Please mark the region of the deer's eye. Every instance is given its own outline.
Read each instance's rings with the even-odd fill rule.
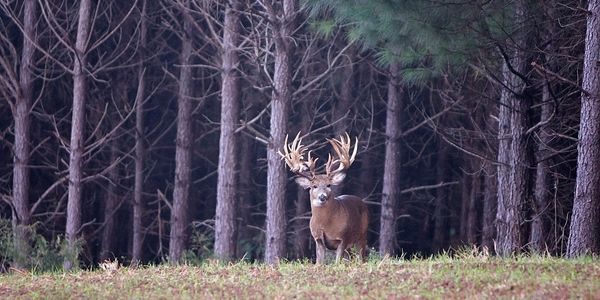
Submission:
[[[316,189],[318,187],[315,185],[313,185],[312,188]]]
[[[330,186],[331,188],[331,184],[327,184],[328,189]]]

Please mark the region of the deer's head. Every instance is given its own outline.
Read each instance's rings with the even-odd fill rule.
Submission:
[[[352,153],[350,155],[351,145],[351,140],[346,132],[345,136],[340,136],[339,140],[335,139],[327,139],[334,151],[334,157],[330,153],[324,169],[324,173],[320,174],[317,173],[316,163],[319,158],[313,158],[307,147],[301,144],[300,132],[298,133],[292,142],[288,144],[288,136],[286,136],[284,148],[284,153],[279,152],[292,172],[294,172],[297,176],[295,180],[300,186],[309,190],[312,205],[317,207],[322,206],[329,200],[334,198],[331,187],[340,184],[344,179],[346,175],[346,171],[354,161],[357,153],[358,139],[356,139]]]

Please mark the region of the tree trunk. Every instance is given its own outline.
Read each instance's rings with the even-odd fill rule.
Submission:
[[[600,228],[600,150],[598,146],[600,141],[600,67],[599,63],[600,59],[600,0],[590,0],[588,6],[587,22],[582,89],[581,110],[576,181],[576,188],[567,249],[567,257],[574,257],[587,254],[598,254],[600,250],[600,236],[598,232]]]
[[[374,173],[374,155],[375,155],[373,151],[366,151],[364,154],[360,155],[359,162],[360,160],[360,165],[359,184],[355,188],[355,194],[363,198],[371,197],[373,192],[375,184],[374,179],[375,178]]]
[[[370,198],[375,192],[376,180],[375,171],[377,163],[374,162],[380,161],[379,160],[377,151],[366,151],[357,157],[360,162],[359,175],[359,180],[358,184],[354,186],[354,194],[364,199]],[[373,74],[375,66],[368,60],[364,60],[357,64],[355,82],[356,86],[366,86],[375,79]],[[369,135],[365,135],[364,138],[368,144],[372,142]],[[369,147],[373,145],[365,145],[365,147]],[[367,199],[372,201],[375,199]]]
[[[399,139],[401,130],[400,125],[400,116],[402,107],[400,101],[401,93],[399,90],[400,81],[398,77],[399,67],[397,64],[392,64],[389,69],[388,94],[386,114],[386,140],[383,181],[380,222],[379,251],[381,256],[390,255],[394,255],[397,247],[395,226],[396,222],[397,209],[400,192],[399,180],[401,160]]]
[[[223,30],[222,53],[221,121],[221,125],[219,149],[217,193],[217,200],[215,220],[215,256],[222,260],[230,260],[234,258],[236,250],[236,243],[235,239],[236,229],[235,217],[237,181],[237,163],[238,159],[237,146],[238,142],[235,133],[236,127],[239,117],[239,76],[236,70],[239,59],[239,55],[237,50],[239,37],[239,12],[241,1],[233,0],[226,5],[224,26]]]
[[[90,0],[81,0],[79,8],[79,12],[76,41],[75,46],[73,74],[73,100],[70,145],[69,176],[66,230],[66,236],[68,247],[63,266],[67,271],[77,266],[78,260],[78,236],[81,225],[81,214],[82,174],[82,157],[84,150],[84,134],[86,91],[87,93],[85,66],[86,66],[87,44],[90,31],[90,14],[92,9]]]
[[[267,180],[267,202],[265,262],[269,264],[275,264],[285,255],[286,251],[285,193],[287,180],[287,174],[283,162],[277,152],[284,144],[284,138],[287,130],[288,110],[291,100],[291,59],[293,43],[291,41],[291,35],[293,31],[293,17],[295,13],[295,0],[283,0],[283,14],[275,27],[277,32],[275,39],[275,62],[273,79],[274,87],[271,104],[270,135],[270,141],[267,152],[268,169]]]
[[[298,187],[296,192],[295,213],[296,219],[294,223],[294,252],[295,258],[300,259],[308,256],[309,242],[310,235],[309,230],[309,224],[308,220],[303,218],[309,210],[308,204],[310,201],[308,192],[300,187]]]
[[[460,240],[462,244],[465,244],[468,240],[467,236],[468,232],[468,225],[469,209],[471,190],[471,185],[472,181],[469,174],[463,174],[461,185],[461,193],[460,228]]]
[[[340,87],[339,96],[333,108],[332,119],[334,134],[336,138],[348,131],[351,118],[347,117],[352,105],[353,71],[352,59],[354,55],[351,53],[347,53],[348,60],[344,66],[340,69],[341,82]]]
[[[486,247],[490,251],[494,252],[495,225],[494,225],[496,213],[497,193],[497,186],[496,167],[487,161],[484,166],[485,177],[484,179],[482,224],[482,234],[481,243],[482,247]]]
[[[469,201],[467,223],[467,241],[469,245],[477,245],[477,240],[479,229],[478,223],[479,217],[479,207],[481,191],[481,176],[477,173],[470,177],[472,180],[470,193],[469,197]]]
[[[12,219],[12,225],[14,236],[15,257],[13,263],[16,268],[27,268],[30,253],[31,217],[29,205],[29,192],[30,188],[29,169],[30,145],[30,111],[32,103],[34,55],[35,49],[33,42],[36,38],[35,24],[37,17],[37,6],[35,0],[27,0],[24,4],[23,36],[24,34],[19,74],[19,92],[16,96],[15,109],[13,113],[14,121],[14,147],[13,185],[12,204],[14,208]]]
[[[511,244],[516,248],[508,247],[505,249],[513,249],[512,252],[518,252],[528,239],[525,234],[527,211],[527,206],[533,202],[533,175],[532,171],[533,161],[533,151],[526,132],[531,126],[530,122],[529,113],[531,106],[531,98],[527,96],[521,98],[517,97],[513,98],[511,122],[512,132],[512,141],[511,148],[510,163],[513,168],[511,174],[513,177],[510,188],[511,193],[510,198],[511,206],[515,208],[515,216],[514,223],[508,226],[514,228],[515,239],[507,244]],[[510,218],[505,219],[510,222]],[[516,239],[518,233],[518,240]]]
[[[436,194],[434,210],[434,229],[432,245],[432,250],[435,252],[440,252],[444,249],[446,242],[445,243],[446,238],[447,226],[446,217],[448,213],[447,210],[447,205],[448,189],[445,187],[436,188]],[[447,180],[448,148],[444,141],[440,141],[436,169],[437,182],[446,182]]]
[[[193,138],[191,127],[192,121],[191,117],[193,108],[192,106],[193,84],[192,69],[191,65],[192,61],[192,24],[188,17],[184,17],[184,29],[180,59],[181,65],[179,79],[177,126],[175,164],[176,162],[173,195],[173,202],[170,221],[169,256],[170,263],[178,263],[184,250],[187,238],[188,215],[189,209],[189,197],[192,153],[191,149]],[[190,3],[186,2],[186,8]]]
[[[525,82],[517,75],[511,71],[508,64],[518,73],[524,77],[526,66],[526,38],[526,31],[522,28],[515,35],[515,43],[513,57],[504,62],[503,68],[504,88],[501,92],[499,121],[499,149],[498,160],[500,164],[498,171],[497,245],[496,252],[502,256],[512,255],[519,252],[525,241],[524,232],[524,226],[526,215],[526,204],[532,200],[531,189],[531,175],[529,169],[531,165],[531,152],[527,137],[525,133],[529,126],[528,112],[530,107],[530,99],[525,93]],[[526,10],[524,1],[519,1],[516,8],[516,20],[520,27],[524,27],[526,17]]]
[[[338,138],[349,130],[351,118],[349,114],[352,104],[352,80],[353,78],[352,53],[347,53],[348,60],[344,66],[340,71],[341,81],[339,95],[334,105],[332,113],[333,135]],[[344,181],[342,183],[331,187],[332,191],[335,195],[340,195],[344,189]]]
[[[503,249],[494,249],[497,253],[506,255],[510,253],[514,247],[506,241],[507,237],[505,235],[511,231],[514,240],[514,228],[508,227],[507,219],[509,212],[514,220],[514,211],[509,210],[510,206],[509,192],[510,186],[510,173],[511,171],[509,159],[510,151],[510,107],[509,109],[511,92],[502,88],[499,107],[498,149],[498,153],[497,186],[497,216],[496,227],[498,239],[498,243],[502,242]],[[504,64],[503,75],[507,83],[510,76],[508,68]],[[515,237],[518,239],[518,235]],[[499,243],[497,246],[500,247]]]
[[[241,145],[239,150],[240,160],[239,169],[240,169],[238,178],[239,182],[239,186],[237,212],[238,217],[237,244],[237,252],[236,256],[241,257],[251,255],[251,253],[246,253],[247,249],[244,248],[244,242],[252,238],[250,228],[247,226],[251,224],[251,216],[253,204],[252,190],[253,186],[254,163],[255,159],[254,151],[252,147],[252,140],[248,137],[243,135],[240,137]]]
[[[140,43],[141,51],[138,69],[138,82],[135,100],[136,119],[135,130],[135,155],[134,159],[135,163],[133,208],[132,228],[133,226],[132,249],[132,265],[137,265],[142,259],[142,249],[144,237],[143,234],[143,217],[144,205],[143,201],[144,161],[144,154],[145,150],[144,137],[144,103],[146,95],[145,90],[146,83],[145,76],[145,57],[147,49],[147,1],[142,2],[140,33]]]
[[[310,210],[309,205],[310,201],[308,192],[300,186],[296,185],[295,217],[296,218],[293,223],[294,241],[294,256],[298,259],[302,259],[308,255],[310,233],[309,230],[309,220],[304,218]],[[310,130],[312,115],[310,112],[310,100],[306,100],[302,102],[300,113],[300,120],[298,128],[298,132],[308,133]]]
[[[541,253],[545,252],[547,249],[546,239],[548,235],[549,227],[547,216],[551,203],[551,180],[549,172],[550,168],[550,164],[547,158],[550,153],[548,146],[552,139],[551,133],[545,126],[539,129],[538,135],[539,139],[536,155],[536,159],[537,163],[536,167],[535,188],[533,205],[533,212],[529,244],[530,250],[534,252]],[[551,116],[553,106],[549,89],[548,84],[544,84],[542,92],[542,100],[541,121],[548,120]]]
[[[546,124],[538,129],[537,133],[537,149],[535,157],[536,162],[536,172],[534,192],[534,200],[532,203],[532,220],[529,241],[529,248],[532,252],[543,253],[549,249],[547,244],[550,233],[550,222],[549,211],[551,206],[552,188],[552,181],[550,173],[550,165],[549,158],[551,154],[550,144],[552,141],[551,129],[547,127],[551,124]],[[547,22],[546,29],[543,34],[543,38],[549,41],[544,49],[545,63],[550,70],[556,72],[556,60],[557,46],[554,38],[557,31],[557,22]],[[540,122],[546,122],[552,117],[554,103],[550,91],[553,82],[546,78],[542,78],[542,87],[541,110]],[[556,2],[549,2],[545,7],[545,10],[551,20],[556,18]]]
[[[104,211],[104,225],[102,233],[102,238],[100,256],[100,260],[102,261],[114,258],[115,222],[116,211],[118,210],[121,204],[121,194],[118,189],[120,178],[119,171],[120,163],[114,164],[119,160],[120,153],[119,144],[123,142],[118,139],[122,134],[123,128],[116,128],[115,131],[115,136],[110,139],[110,152],[109,165],[116,164],[108,171],[108,184],[105,196]],[[128,82],[126,73],[123,73],[112,83],[115,88],[114,98],[119,103],[127,103],[128,99]],[[111,129],[120,126],[119,116],[115,113],[114,118],[111,123]]]
[[[119,206],[119,198],[117,190],[117,184],[119,180],[119,173],[117,165],[108,170],[108,177],[109,181],[105,197],[104,216],[104,226],[102,236],[100,259],[102,261],[114,258],[113,245],[115,230],[115,213]],[[110,147],[110,158],[109,163],[112,164],[119,159],[118,146],[119,141],[115,138],[113,138]],[[123,84],[120,84],[119,88],[124,89],[127,87]],[[125,93],[120,94],[119,96],[127,95],[125,90]]]

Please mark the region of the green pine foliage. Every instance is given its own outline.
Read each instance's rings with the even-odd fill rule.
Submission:
[[[337,25],[333,20],[329,19],[326,19],[322,20],[316,20],[312,22],[311,23],[311,29],[317,33],[322,37],[326,39],[328,39],[332,37],[335,32]]]
[[[484,4],[468,1],[461,2],[451,1],[416,0],[411,1],[389,0],[363,0],[355,1],[333,0],[305,0],[314,23],[324,22],[328,25],[327,29],[331,31],[331,25],[335,23],[346,26],[348,41],[358,41],[363,47],[377,50],[377,62],[383,66],[398,62],[403,68],[404,82],[410,84],[418,84],[437,75],[468,67],[470,61],[480,57],[479,53],[486,53],[487,59],[495,59],[495,41],[504,40],[516,26],[510,26],[513,15],[506,12],[511,11],[511,3],[492,1]]]

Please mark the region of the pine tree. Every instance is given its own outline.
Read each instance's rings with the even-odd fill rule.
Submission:
[[[600,74],[599,70],[600,52],[600,0],[590,0],[588,6],[587,27],[583,73],[583,78],[581,102],[582,101],[579,137],[576,188],[567,252],[567,256],[574,257],[585,254],[600,253],[600,242],[598,232],[600,225],[600,150],[597,145],[600,140]]]

